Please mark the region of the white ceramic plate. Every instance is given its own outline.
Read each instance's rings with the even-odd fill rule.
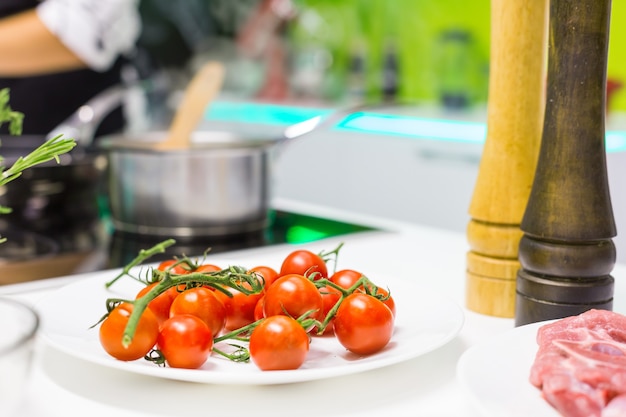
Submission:
[[[561,416],[541,396],[541,392],[529,382],[530,370],[537,351],[536,336],[539,327],[548,322],[541,322],[518,327],[494,337],[485,342],[469,348],[460,358],[457,368],[457,376],[462,386],[478,411],[485,417],[557,417]]]
[[[223,384],[277,384],[307,381],[350,374],[387,366],[422,355],[444,345],[456,336],[462,327],[464,318],[461,308],[451,300],[421,288],[411,281],[404,279],[377,280],[377,284],[390,289],[396,304],[397,314],[395,332],[388,346],[382,351],[368,357],[359,357],[346,351],[335,338],[314,338],[305,364],[298,370],[262,372],[252,363],[235,363],[216,355],[211,356],[200,370],[189,370],[159,367],[142,359],[131,362],[118,361],[106,354],[99,344],[97,328],[89,329],[106,312],[105,300],[110,297],[132,298],[142,285],[125,276],[107,291],[103,284],[115,276],[116,271],[105,271],[85,275],[78,281],[56,291],[42,300],[37,306],[42,318],[42,335],[47,342],[56,348],[73,356],[105,366],[156,377],[196,382]]]

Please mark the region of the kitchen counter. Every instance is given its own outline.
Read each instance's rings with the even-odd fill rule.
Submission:
[[[399,364],[357,374],[309,382],[282,385],[254,386],[213,385],[175,381],[139,375],[109,368],[78,359],[48,346],[41,340],[37,342],[35,364],[25,404],[18,414],[22,417],[114,416],[118,417],[235,415],[278,416],[409,416],[468,417],[477,415],[456,378],[457,361],[466,349],[514,327],[513,320],[482,316],[464,308],[465,256],[468,246],[463,233],[398,222],[322,207],[300,204],[290,201],[275,201],[278,207],[372,226],[379,229],[330,238],[304,245],[315,251],[334,247],[340,242],[346,242],[339,259],[340,265],[362,270],[370,277],[395,275],[415,281],[419,286],[450,298],[464,309],[465,323],[459,334],[447,344],[429,353]],[[84,274],[0,287],[0,296],[8,296],[34,304],[61,286],[81,279]],[[212,255],[214,259],[225,258],[249,265],[258,260],[276,266],[291,248],[285,244]],[[617,280],[615,310],[626,314],[626,295],[619,285],[619,277],[626,275],[626,267],[617,264],[613,273]]]

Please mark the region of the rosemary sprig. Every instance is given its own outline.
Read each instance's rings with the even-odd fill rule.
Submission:
[[[61,138],[62,134],[48,140],[25,156],[21,156],[15,161],[11,167],[7,168],[2,164],[2,159],[0,155],[0,187],[16,179],[27,169],[34,166],[54,159],[59,164],[59,155],[69,152],[76,146],[75,139]],[[5,123],[9,123],[9,132],[13,135],[20,135],[22,131],[23,119],[24,115],[22,113],[12,110],[9,104],[9,88],[0,89],[0,127]],[[0,214],[6,214],[11,212],[11,208],[0,205]],[[0,237],[0,244],[7,239],[1,238]]]
[[[0,167],[1,176],[0,177],[0,186],[4,185],[20,176],[25,170],[31,167],[48,161],[54,159],[59,162],[58,156],[68,152],[73,149],[76,143],[73,139],[62,138],[62,134],[48,140],[25,156],[19,157],[12,166],[7,169]]]

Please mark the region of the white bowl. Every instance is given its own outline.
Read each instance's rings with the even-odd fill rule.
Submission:
[[[18,301],[6,298],[0,298],[0,416],[4,417],[15,416],[22,401],[27,387],[32,360],[34,342],[36,333],[39,327],[39,318],[36,312],[30,307]]]

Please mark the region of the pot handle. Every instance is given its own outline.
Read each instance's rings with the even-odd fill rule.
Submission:
[[[390,103],[367,103],[333,110],[324,115],[319,115],[295,124],[289,126],[283,131],[283,135],[279,142],[282,143],[296,139],[317,131],[330,128],[340,122],[363,111],[374,111],[378,109],[383,109],[389,107]],[[398,105],[396,102],[392,105]]]
[[[93,142],[96,131],[103,119],[112,111],[121,105],[127,89],[121,85],[115,85],[102,91],[92,98],[85,104],[78,108],[74,113],[46,135],[46,139],[50,139],[61,134],[75,139],[78,147],[88,148]]]

